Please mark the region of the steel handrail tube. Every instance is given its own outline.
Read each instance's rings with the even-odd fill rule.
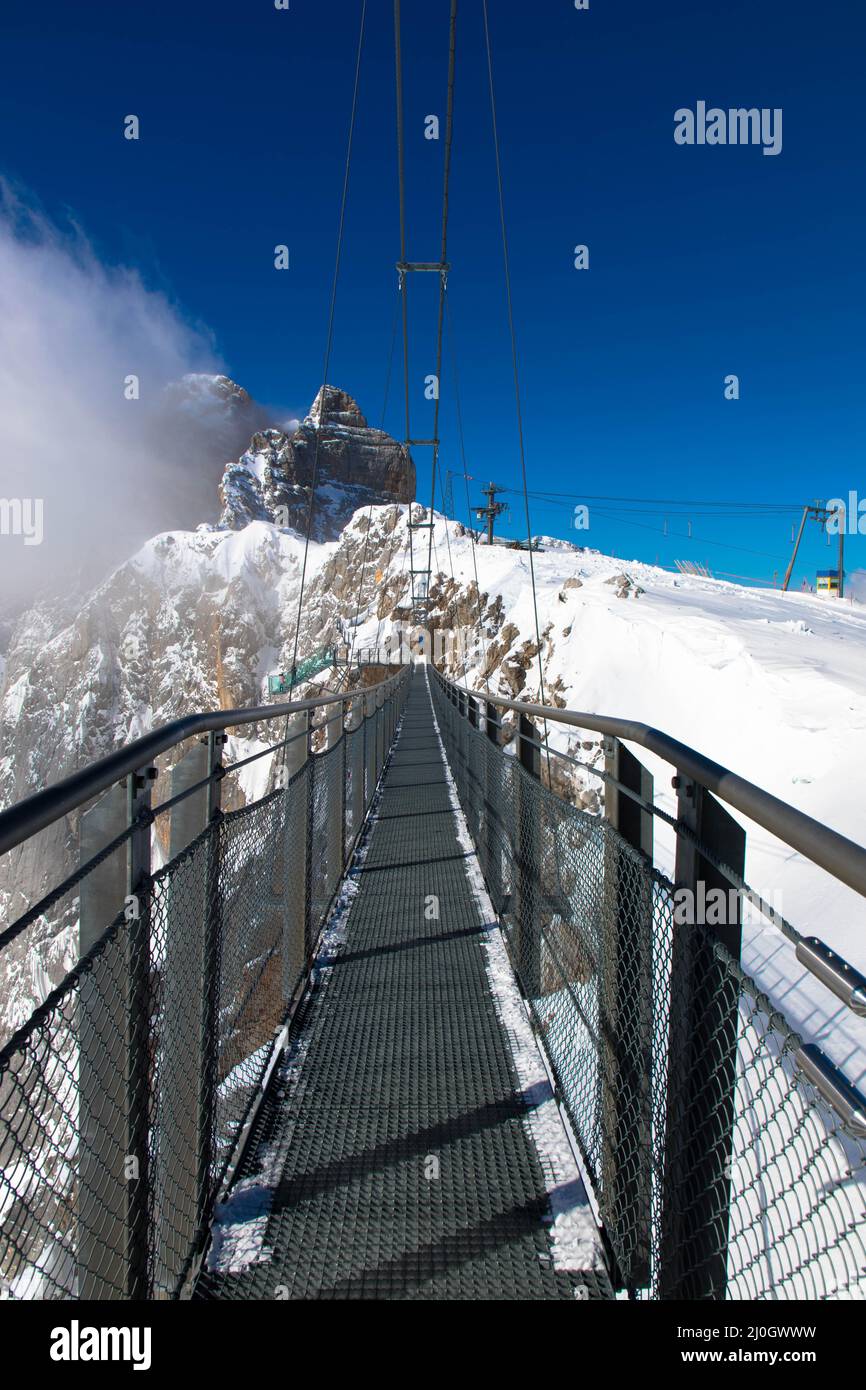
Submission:
[[[664,732],[640,722],[510,700],[485,692],[485,698],[492,703],[533,719],[554,721],[638,744],[671,764],[679,774],[684,774],[860,894],[866,897],[866,849]],[[437,677],[465,696],[472,693],[442,676],[434,670]]]
[[[29,796],[0,813],[0,855],[7,853],[63,816],[69,814],[116,782],[150,764],[156,757],[191,737],[258,722],[265,722],[344,701],[347,697],[343,693],[280,704],[208,712],[185,716],[162,725],[56,783]],[[394,687],[402,673],[367,689],[371,692]]]

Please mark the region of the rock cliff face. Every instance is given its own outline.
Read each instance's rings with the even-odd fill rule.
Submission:
[[[311,492],[316,481],[311,535],[316,541],[335,540],[357,509],[372,502],[411,502],[415,495],[415,469],[408,451],[386,432],[370,427],[355,401],[343,391],[327,385],[318,394],[308,415],[293,434],[271,428],[255,433],[246,452],[226,469],[219,489],[223,506],[221,525],[238,531],[254,520],[274,522],[306,534]]]
[[[291,663],[306,523],[315,470],[314,540],[309,549],[299,644],[301,656],[342,638],[357,616],[357,579],[367,552],[365,593],[375,588],[374,576],[398,527],[406,538],[405,505],[414,495],[414,467],[404,448],[384,432],[370,428],[355,401],[343,391],[326,387],[295,434],[271,428],[256,431],[240,461],[225,468],[221,490],[222,524],[166,532],[153,538],[89,593],[60,595],[0,621],[0,807],[8,806],[159,724],[196,710],[262,703],[268,673]],[[78,946],[74,896],[0,956],[0,1037],[19,1024],[72,963]],[[79,823],[74,815],[0,861],[0,930],[76,866]],[[196,449],[215,455],[260,409],[228,378],[203,377],[179,382],[165,419],[183,420]],[[345,525],[359,508],[358,524],[333,551]],[[165,764],[156,795],[167,793],[169,769]],[[230,794],[243,801],[245,790],[238,784]],[[365,542],[371,502],[374,522]],[[196,437],[195,421],[202,421],[203,438]],[[268,731],[251,728],[249,739]]]

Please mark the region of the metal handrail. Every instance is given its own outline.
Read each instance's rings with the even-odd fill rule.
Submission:
[[[5,854],[63,816],[67,815],[115,783],[147,766],[160,754],[193,736],[275,719],[333,704],[344,703],[356,694],[366,696],[393,688],[403,675],[402,671],[386,680],[357,691],[317,697],[292,702],[241,709],[214,711],[185,716],[162,725],[54,784],[28,796],[0,814],[0,855]]]
[[[474,700],[485,701],[533,719],[551,721],[636,743],[672,764],[675,768],[861,895],[866,897],[866,849],[702,754],[659,730],[640,722],[516,701],[458,685],[431,667],[433,673],[444,685]]]

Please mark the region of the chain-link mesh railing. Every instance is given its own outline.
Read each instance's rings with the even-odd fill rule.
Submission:
[[[621,1283],[640,1296],[659,1298],[863,1298],[866,1291],[866,1145],[805,1074],[797,1060],[802,1041],[707,926],[678,926],[673,884],[606,819],[570,804],[555,794],[487,729],[460,692],[433,679],[434,705],[446,753],[495,911],[501,919],[509,951],[580,1149]]]
[[[220,813],[212,789],[222,770],[202,783],[175,782],[210,801],[208,823],[162,868],[139,879],[135,893],[126,895],[127,851],[150,842],[149,818],[137,815],[126,843],[97,865],[101,883],[82,877],[79,903],[91,902],[87,935],[95,944],[0,1051],[0,1288],[11,1298],[121,1298],[178,1296],[204,1244],[213,1204],[237,1158],[271,1068],[286,1039],[286,1024],[301,994],[317,941],[384,765],[406,693],[405,677],[368,696],[346,698],[354,713],[348,732],[331,716],[324,752],[309,753],[306,734],[291,778],[253,803]],[[95,929],[94,919],[113,892],[122,908]]]

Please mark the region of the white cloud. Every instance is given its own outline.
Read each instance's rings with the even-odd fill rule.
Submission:
[[[84,560],[91,574],[126,555],[133,544],[172,522],[166,496],[178,482],[185,461],[155,443],[154,425],[164,385],[188,372],[220,369],[210,334],[190,324],[164,294],[148,289],[135,269],[104,264],[74,223],[62,231],[0,180],[0,498],[44,498],[44,543],[26,548],[21,537],[0,534],[0,590],[27,593],[40,586],[71,582]],[[140,379],[140,400],[124,399],[124,379],[133,374]]]

